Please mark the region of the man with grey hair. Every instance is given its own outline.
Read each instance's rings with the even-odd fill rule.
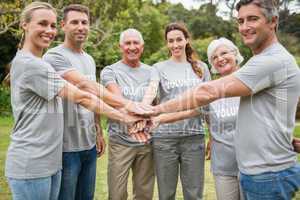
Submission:
[[[127,200],[127,185],[130,168],[132,171],[133,195],[133,199],[144,200],[151,200],[153,196],[154,176],[152,149],[150,144],[141,142],[138,140],[148,141],[149,137],[148,133],[133,133],[137,137],[133,137],[127,132],[127,127],[118,122],[113,120],[109,120],[108,134],[109,132],[108,174],[109,200]],[[111,92],[122,97],[133,101],[140,102],[145,100],[145,89],[149,86],[151,71],[151,67],[141,62],[140,60],[144,47],[144,42],[141,33],[135,29],[130,28],[121,33],[119,46],[122,53],[122,59],[114,64],[105,67],[101,72],[101,83]]]
[[[202,84],[179,97],[154,107],[155,113],[168,112],[173,112],[193,108],[204,105],[221,98],[227,97],[242,96],[238,113],[237,128],[237,132],[235,135],[235,147],[239,170],[242,189],[246,200],[264,200],[279,199],[290,200],[300,186],[300,166],[297,162],[297,155],[292,144],[293,136],[293,130],[295,126],[295,115],[298,101],[300,94],[300,70],[293,56],[279,43],[276,35],[276,31],[278,23],[278,12],[275,1],[267,0],[241,0],[237,5],[239,31],[245,44],[250,47],[254,55],[249,60],[242,68],[232,74],[219,79]]]
[[[126,39],[124,39],[126,34],[135,34],[139,39],[140,43],[144,45],[144,41],[141,33],[137,30],[133,28],[130,28],[124,31],[120,34],[119,44],[121,45],[124,41]]]
[[[63,157],[62,181],[59,198],[61,200],[72,200],[77,199],[90,200],[94,199],[97,156],[99,157],[104,154],[105,148],[105,143],[99,121],[99,115],[95,115],[78,104],[67,101],[63,101],[64,111]],[[63,10],[63,19],[61,23],[65,36],[64,42],[56,47],[48,50],[43,59],[52,65],[53,67],[64,79],[80,88],[96,95],[112,106],[117,106],[125,108],[130,105],[125,102],[130,102],[111,93],[101,85],[96,82],[96,68],[94,59],[88,53],[84,51],[84,44],[87,39],[90,27],[89,14],[89,9],[85,6],[77,4],[72,4],[67,6]]]

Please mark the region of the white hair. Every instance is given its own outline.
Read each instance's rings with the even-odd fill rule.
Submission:
[[[221,46],[225,46],[232,50],[234,50],[236,53],[236,57],[237,65],[239,65],[243,62],[244,58],[243,57],[240,53],[238,47],[231,41],[223,37],[214,40],[208,45],[207,52],[208,61],[211,66],[211,72],[214,73],[218,73],[214,66],[212,61],[212,57],[217,48],[218,48]]]
[[[144,41],[141,33],[137,30],[133,28],[128,28],[130,29],[127,29],[120,34],[120,38],[119,42],[120,46],[124,41],[126,33],[127,34],[135,35],[138,36],[142,44],[144,44]]]

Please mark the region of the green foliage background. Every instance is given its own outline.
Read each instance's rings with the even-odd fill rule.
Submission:
[[[40,0],[48,2],[55,6],[60,16],[62,7],[71,3],[78,3],[83,4],[89,7],[91,12],[91,29],[89,37],[85,47],[86,51],[94,57],[99,72],[104,67],[115,62],[120,59],[120,54],[118,45],[119,35],[121,31],[127,28],[132,27],[136,28],[142,32],[145,42],[145,50],[142,59],[144,62],[151,65],[168,57],[168,51],[165,46],[164,35],[164,28],[168,23],[176,21],[181,21],[185,22],[193,38],[192,45],[198,53],[200,59],[207,63],[206,50],[210,41],[218,37],[226,37],[234,41],[240,49],[246,60],[251,56],[251,52],[248,48],[244,46],[239,36],[234,17],[229,17],[228,21],[216,15],[218,9],[217,4],[222,3],[229,4],[238,0],[220,0],[208,1],[197,9],[187,9],[181,4],[171,4],[163,0],[54,0]],[[0,115],[0,151],[0,199],[11,199],[9,190],[3,174],[5,156],[9,140],[9,133],[13,126],[13,121],[11,117],[3,117],[2,115],[10,115],[11,111],[10,104],[10,92],[9,88],[1,84],[1,82],[8,71],[8,64],[14,56],[17,49],[17,45],[21,35],[18,25],[20,12],[24,6],[34,0],[0,0]],[[281,8],[280,17],[279,36],[280,40],[295,57],[300,66],[300,14],[290,13],[288,5],[292,2],[300,2],[299,0],[280,0]],[[104,199],[107,195],[106,172],[107,154],[98,162],[97,177],[96,199]],[[215,199],[213,181],[209,171],[208,165],[206,170],[205,191],[205,199]],[[63,34],[60,30],[56,40],[51,47],[55,46],[63,41]],[[296,136],[300,137],[300,126],[298,125],[295,130]],[[178,199],[182,199],[182,194],[179,188],[177,196]],[[157,199],[157,193],[155,193],[155,199]]]
[[[251,56],[251,52],[248,48],[244,46],[240,38],[234,18],[229,16],[229,19],[225,20],[216,14],[218,10],[217,4],[222,2],[232,6],[236,0],[223,0],[207,1],[197,9],[186,9],[181,3],[177,4],[171,4],[166,1],[142,0],[55,0],[42,0],[50,3],[55,6],[59,15],[59,23],[62,8],[71,3],[80,3],[89,7],[91,14],[91,28],[89,39],[86,43],[85,48],[88,53],[92,55],[96,62],[98,73],[102,68],[115,62],[120,59],[120,55],[118,43],[120,33],[125,29],[131,27],[138,29],[143,35],[145,42],[145,47],[142,61],[151,65],[168,57],[168,51],[165,46],[164,35],[164,28],[169,22],[180,21],[185,22],[193,38],[192,45],[198,53],[201,60],[207,63],[206,50],[209,42],[215,38],[222,37],[227,37],[237,44],[246,61]],[[21,33],[18,27],[20,10],[33,0],[6,0],[0,2],[0,83],[9,70],[8,64],[15,54]],[[300,0],[280,0],[281,7],[279,35],[282,43],[295,56],[298,63],[300,64],[300,45],[295,45],[300,43],[300,14],[290,13],[288,5],[292,2],[300,4]],[[1,106],[0,110],[7,110],[7,106],[1,102],[8,102],[5,97],[9,98],[5,89],[0,90],[6,94],[0,95]],[[60,30],[57,37],[51,47],[55,46],[63,41],[63,34]]]

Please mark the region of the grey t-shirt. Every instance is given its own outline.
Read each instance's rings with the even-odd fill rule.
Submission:
[[[235,139],[235,144],[239,169],[242,173],[249,174],[257,174],[269,171],[276,172],[294,166],[297,160],[297,155],[293,150],[292,141],[293,131],[295,124],[295,118],[296,108],[300,92],[300,71],[294,58],[280,43],[274,43],[259,54],[252,57],[241,69],[233,74],[252,90],[253,95],[241,98],[237,123],[237,133]]]
[[[183,63],[178,63],[173,61],[169,59],[155,64],[153,72],[150,78],[154,81],[159,81],[158,99],[160,103],[165,102],[176,97],[186,91],[202,83],[210,80],[210,74],[207,66],[204,62],[199,62],[199,67],[201,67],[203,72],[202,78],[199,78],[194,72],[190,63],[187,62]],[[195,135],[200,134],[204,134],[203,121],[201,117],[197,116],[192,118],[187,119],[178,121],[173,123],[166,123],[161,125],[154,131],[153,136],[155,138],[179,137]]]
[[[88,110],[82,106],[74,103],[67,100],[63,100],[64,120],[63,152],[76,152],[90,149],[94,147],[96,142],[95,124],[94,117],[94,113]],[[67,48],[62,45],[60,45],[47,51],[43,58],[46,61],[51,64],[56,71],[60,74],[62,74],[70,70],[76,70],[87,77],[89,79],[94,81],[96,80],[95,73],[95,63],[92,57],[85,52],[77,53],[68,48]]]
[[[11,135],[11,141],[8,148],[4,174],[8,177],[18,179],[26,179],[46,177],[54,174],[61,169],[62,161],[62,153],[63,119],[61,98],[57,96],[58,92],[63,88],[66,83],[55,71],[49,64],[30,53],[20,50],[12,61],[11,74],[11,101],[15,123]]]
[[[123,96],[127,99],[134,101],[141,102],[144,96],[145,91],[149,85],[151,74],[152,68],[147,65],[142,63],[138,68],[133,68],[125,64],[121,61],[119,61],[109,66],[106,66],[101,72],[100,78],[101,82],[105,87],[109,84],[113,83],[117,84],[120,88]],[[123,124],[113,120],[109,119],[109,125],[108,129],[110,140],[127,146],[140,146],[144,144],[138,142],[130,137],[127,133],[127,126]]]
[[[238,176],[238,169],[235,151],[234,144],[234,136],[236,133],[236,122],[237,118],[240,99],[239,97],[228,98],[220,99],[210,103],[209,108],[210,132],[212,137],[211,158],[211,168],[214,175],[231,176]]]

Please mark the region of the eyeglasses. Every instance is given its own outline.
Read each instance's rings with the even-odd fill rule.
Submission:
[[[218,58],[220,57],[223,58],[235,52],[235,50],[232,50],[228,51],[223,51],[218,54],[214,54],[211,59],[212,59],[212,60],[214,63],[217,59]]]

